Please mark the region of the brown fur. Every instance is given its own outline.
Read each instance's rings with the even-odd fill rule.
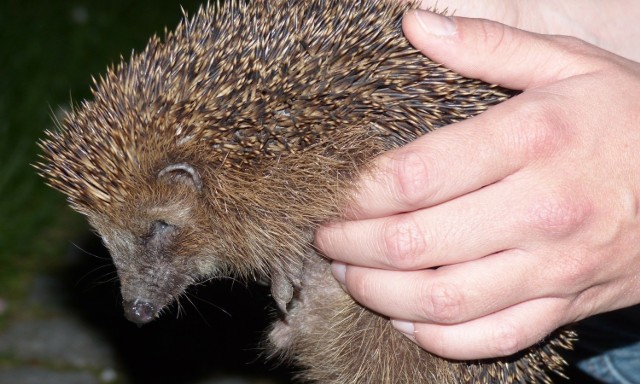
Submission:
[[[59,131],[49,132],[41,144],[45,160],[37,166],[52,186],[68,195],[71,207],[85,214],[106,242],[118,270],[127,317],[139,323],[148,322],[196,281],[225,274],[271,280],[274,299],[283,312],[283,319],[274,325],[269,339],[273,349],[304,369],[301,380],[323,383],[461,383],[548,382],[547,370],[560,370],[564,363],[554,350],[570,346],[569,332],[511,358],[479,362],[453,362],[431,355],[391,329],[388,320],[359,306],[339,288],[329,271],[329,263],[312,249],[313,231],[323,222],[340,217],[355,178],[365,170],[368,161],[383,151],[402,145],[437,127],[470,117],[511,96],[512,92],[460,76],[430,61],[412,48],[401,34],[400,19],[409,5],[393,1],[355,0],[258,0],[247,5],[232,1],[221,7],[206,6],[162,40],[154,36],[145,50],[108,71],[95,85],[93,97],[67,115]]]

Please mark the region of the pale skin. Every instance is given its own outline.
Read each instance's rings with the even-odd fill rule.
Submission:
[[[331,270],[344,287],[358,302],[392,319],[394,326],[427,351],[452,359],[476,359],[510,355],[541,340],[558,327],[597,314],[640,303],[640,63],[631,60],[640,60],[640,1],[589,2],[567,1],[553,11],[545,2],[488,2],[486,7],[473,6],[477,2],[439,1],[438,8],[455,8],[458,16],[445,18],[425,11],[412,11],[405,16],[402,27],[412,44],[429,57],[464,75],[524,92],[472,119],[443,128],[375,160],[373,171],[361,178],[346,221],[325,225],[316,234],[316,246],[335,261]],[[535,34],[486,20],[464,18],[459,16],[486,17],[534,32],[571,34],[605,48],[601,49],[575,38]],[[570,24],[563,22],[571,11],[577,15]],[[615,20],[615,29],[603,22]],[[547,20],[544,24],[526,20]]]

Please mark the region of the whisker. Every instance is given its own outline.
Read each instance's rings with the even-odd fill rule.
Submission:
[[[84,249],[75,243],[72,243],[73,246],[80,251],[85,254],[93,257],[99,260],[111,260],[111,258],[106,256],[101,256],[88,251]]]
[[[108,268],[113,268],[113,265],[109,263],[110,264],[105,264],[94,268],[83,275],[76,281],[75,285],[76,289],[80,284],[82,282],[86,279],[91,275],[103,269]],[[101,281],[96,279],[94,282],[95,285],[103,284],[103,283],[112,281],[117,280],[117,272],[114,270],[101,275],[100,278],[103,278],[111,274],[115,274],[115,276],[106,281],[104,280]]]
[[[228,312],[228,311],[216,304],[208,300],[202,298],[196,295],[193,295],[193,297],[195,299],[202,302],[212,306],[213,307],[219,310],[230,318],[234,317]],[[192,296],[192,295],[188,295],[187,298],[196,309],[197,311],[197,308],[189,296]]]

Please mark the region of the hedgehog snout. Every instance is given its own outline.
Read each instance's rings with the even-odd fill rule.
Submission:
[[[130,321],[140,326],[148,323],[152,321],[157,317],[159,310],[154,304],[145,300],[140,299],[136,299],[132,301],[125,300],[123,303],[125,313],[125,317]]]

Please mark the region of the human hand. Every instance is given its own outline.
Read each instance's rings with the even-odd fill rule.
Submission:
[[[339,261],[332,269],[349,293],[362,304],[394,320],[394,325],[426,350],[452,359],[475,359],[509,355],[535,343],[558,327],[595,314],[640,303],[640,65],[571,38],[536,35],[484,20],[445,18],[421,10],[406,14],[403,27],[408,38],[422,53],[462,74],[524,92],[474,118],[438,130],[376,159],[372,172],[361,179],[348,221],[327,225],[318,231],[315,244],[329,257]]]

